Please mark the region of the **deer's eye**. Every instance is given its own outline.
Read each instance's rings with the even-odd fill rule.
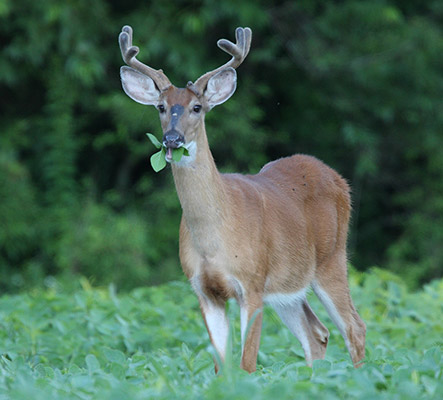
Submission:
[[[193,110],[195,113],[199,113],[201,111],[202,107],[201,105],[194,105]]]
[[[157,106],[157,108],[160,113],[164,113],[166,110],[164,105],[162,104],[161,104]]]

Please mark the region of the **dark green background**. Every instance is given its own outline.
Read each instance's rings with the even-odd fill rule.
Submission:
[[[338,170],[352,184],[354,208],[349,246],[351,263],[360,271],[375,265],[400,273],[413,286],[442,275],[443,255],[443,5],[442,1],[319,1],[160,1],[0,0],[0,287],[4,290],[16,290],[49,281],[46,277],[84,274],[97,284],[116,283],[119,288],[156,283],[181,276],[178,258],[178,231],[180,210],[169,168],[155,175],[149,164],[149,155],[155,151],[144,133],[161,134],[156,109],[134,103],[120,89],[119,68],[122,63],[117,38],[123,24],[134,27],[134,43],[142,49],[139,58],[155,68],[163,68],[173,83],[180,87],[228,59],[215,45],[221,36],[233,40],[236,26],[250,26],[254,32],[251,53],[238,71],[238,89],[233,98],[207,115],[207,132],[216,162],[222,171],[257,172],[265,162],[298,152],[312,154]]]

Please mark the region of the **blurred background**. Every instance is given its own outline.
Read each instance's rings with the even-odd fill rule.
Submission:
[[[238,71],[238,89],[233,98],[207,115],[207,131],[213,154],[221,171],[257,172],[268,161],[295,153],[312,154],[336,169],[352,184],[353,214],[349,243],[350,263],[361,272],[375,265],[399,273],[413,288],[442,274],[443,256],[443,4],[440,0],[296,1],[180,0],[176,1],[100,0],[0,0],[0,287],[2,293],[51,284],[51,280],[85,276],[98,286],[114,282],[119,290],[182,278],[178,255],[178,229],[181,212],[169,168],[155,174],[148,161],[155,150],[144,133],[162,135],[156,109],[132,102],[120,89],[119,68],[123,63],[116,38],[125,23],[134,27],[134,44],[141,48],[139,59],[155,68],[162,68],[176,86],[184,87],[186,82],[227,61],[227,56],[215,44],[222,37],[233,40],[236,26],[249,26],[254,31],[251,52]]]

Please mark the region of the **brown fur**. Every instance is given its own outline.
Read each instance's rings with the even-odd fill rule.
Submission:
[[[171,86],[163,95],[169,105],[171,106],[175,104],[180,104],[185,107],[189,105],[189,104],[195,96],[191,90],[187,88],[178,88]]]

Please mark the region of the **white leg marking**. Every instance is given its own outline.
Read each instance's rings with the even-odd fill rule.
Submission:
[[[229,282],[233,288],[235,292],[235,297],[240,307],[241,331],[241,338],[242,354],[243,352],[244,346],[246,338],[245,335],[248,324],[248,313],[245,300],[245,290],[242,284],[238,279],[231,275],[229,278]]]
[[[224,307],[218,306],[210,301],[201,288],[201,284],[199,276],[193,276],[190,280],[191,285],[198,297],[204,313],[204,316],[208,330],[212,339],[213,345],[223,361],[224,361],[229,330],[229,324]]]
[[[307,364],[312,366],[312,356],[308,338],[303,322],[308,323],[302,320],[306,317],[305,316],[302,305],[306,297],[306,288],[298,292],[289,294],[267,294],[264,299],[268,304],[272,306],[281,319],[291,332],[300,342],[304,351]]]
[[[352,354],[349,340],[347,336],[346,329],[346,325],[339,313],[335,305],[329,296],[320,286],[316,281],[312,281],[312,287],[315,293],[323,304],[329,315],[334,324],[336,325],[344,340],[348,351]]]
[[[248,312],[246,307],[243,303],[240,307],[241,328],[241,339],[242,353],[243,355],[244,346],[246,338],[245,336],[246,334],[246,329],[248,325]]]
[[[229,324],[225,312],[225,308],[212,304],[214,303],[207,302],[204,307],[204,311],[205,315],[206,323],[212,339],[214,345],[221,358],[224,362],[229,330]]]

